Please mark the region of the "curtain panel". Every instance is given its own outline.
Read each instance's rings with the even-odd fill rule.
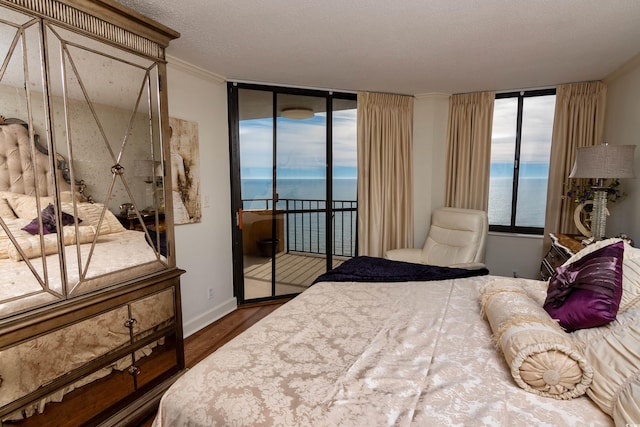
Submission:
[[[413,204],[412,157],[413,97],[378,93],[359,92],[357,112],[358,130],[357,142],[358,158],[358,254],[381,257],[387,250],[405,247],[413,247]]]
[[[576,206],[573,201],[562,197],[566,192],[565,185],[569,182],[568,178],[574,164],[578,147],[593,146],[603,142],[606,100],[606,85],[600,81],[562,85],[558,86],[556,92],[556,103],[552,139],[548,185],[543,248],[543,253],[547,252],[551,243],[547,234],[552,233],[578,234],[573,219],[573,213]]]
[[[448,136],[446,185],[446,206],[488,211],[488,202],[492,127],[495,92],[479,92],[475,93],[453,95],[450,100],[448,128]]]

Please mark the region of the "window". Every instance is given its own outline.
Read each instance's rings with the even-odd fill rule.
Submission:
[[[497,94],[495,99],[491,148],[489,203],[488,211],[490,230],[515,233],[534,234],[543,234],[545,216],[551,142],[555,104],[555,89],[539,90]]]

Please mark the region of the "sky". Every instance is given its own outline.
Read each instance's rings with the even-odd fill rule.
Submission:
[[[282,178],[292,177],[317,178],[324,178],[326,165],[326,113],[317,113],[313,118],[302,120],[294,120],[278,117],[278,154],[277,158],[278,176]],[[241,174],[243,179],[252,178],[270,178],[272,166],[272,118],[240,121],[240,142]],[[333,116],[333,158],[334,174],[336,178],[355,178],[357,166],[356,131],[356,123],[357,109],[334,111]]]
[[[539,177],[547,177],[554,111],[555,107],[555,95],[524,98],[521,152],[521,174]],[[492,136],[491,171],[492,176],[505,176],[512,173],[515,149],[517,98],[503,98],[495,100]]]
[[[279,178],[324,178],[326,161],[325,141],[326,135],[326,113],[317,113],[313,118],[302,120],[294,120],[278,117],[278,155],[277,160],[278,174]],[[548,174],[548,167],[555,100],[555,95],[524,98],[523,130],[521,152],[521,176],[546,178]],[[264,179],[272,176],[272,118],[242,120],[240,127],[241,174],[243,179],[256,178]],[[496,99],[494,110],[494,124],[492,133],[491,177],[512,176],[515,145],[517,100],[513,98]],[[335,111],[333,116],[334,160],[334,178],[356,178],[357,170],[356,127],[357,109]]]

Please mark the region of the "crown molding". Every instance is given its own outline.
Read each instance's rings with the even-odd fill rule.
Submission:
[[[425,93],[421,94],[418,94],[414,95],[415,99],[449,99],[451,96],[451,94],[443,93]]]
[[[218,74],[209,71],[178,58],[171,55],[166,55],[167,64],[198,77],[205,79],[210,80],[216,83],[224,83],[228,80],[226,78]]]

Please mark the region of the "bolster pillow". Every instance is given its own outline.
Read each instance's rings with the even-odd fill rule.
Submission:
[[[44,241],[44,252],[40,243],[40,235],[34,235],[26,237],[20,237],[16,239],[17,242],[24,254],[26,258],[34,258],[39,257],[43,254],[48,255],[58,252],[57,233],[42,236]],[[78,243],[82,244],[92,242],[96,234],[96,228],[92,226],[78,226],[78,234],[76,237],[76,231],[74,226],[64,226],[63,230],[64,246],[72,245]],[[8,257],[14,261],[21,261],[24,257],[13,244],[8,244]]]
[[[529,392],[542,396],[560,399],[569,399],[584,395],[593,379],[593,369],[574,344],[572,339],[550,316],[541,305],[535,302],[519,284],[516,280],[506,279],[497,279],[486,284],[481,291],[482,310],[491,327],[495,341],[511,370],[511,375],[519,386]]]

